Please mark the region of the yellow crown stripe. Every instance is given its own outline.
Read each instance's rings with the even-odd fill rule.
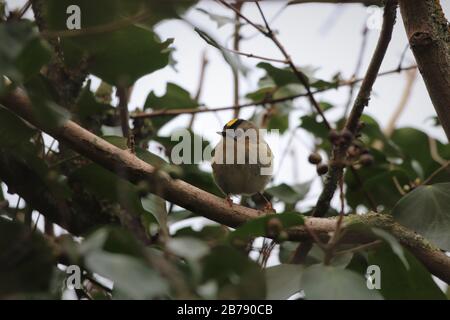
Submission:
[[[226,127],[230,127],[239,120],[236,118],[231,120],[227,123],[226,122]]]

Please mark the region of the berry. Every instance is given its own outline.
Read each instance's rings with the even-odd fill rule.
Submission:
[[[353,145],[349,147],[347,152],[350,157],[354,157],[358,156],[360,152],[359,148],[354,145]]]
[[[312,164],[317,164],[321,163],[322,159],[323,158],[319,155],[321,154],[315,153],[311,153],[308,158],[308,161]]]
[[[328,165],[324,164],[319,164],[316,169],[318,174],[321,176],[322,175],[326,174],[328,171]]]
[[[329,135],[329,139],[331,143],[336,144],[337,144],[340,139],[340,135],[339,134],[336,130],[332,129],[331,131],[330,129]]]
[[[353,140],[353,136],[352,131],[351,133],[348,129],[344,129],[341,133],[341,135],[344,141],[348,143],[349,143]]]

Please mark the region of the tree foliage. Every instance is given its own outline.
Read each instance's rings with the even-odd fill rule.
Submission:
[[[294,263],[299,243],[289,238],[287,230],[294,227],[302,228],[315,209],[299,205],[309,194],[312,182],[289,185],[285,183],[268,187],[265,194],[276,206],[278,213],[265,215],[232,229],[225,225],[205,224],[200,229],[190,226],[174,229],[174,225],[199,216],[194,210],[188,211],[164,200],[164,192],[152,194],[146,182],[132,183],[120,172],[113,172],[77,153],[68,145],[60,143],[57,148],[43,132],[72,120],[121,149],[130,149],[129,137],[123,137],[120,128],[120,110],[114,101],[113,92],[133,85],[138,79],[172,64],[173,39],[162,39],[153,31],[159,22],[169,19],[179,19],[185,11],[197,7],[196,1],[45,0],[31,2],[37,20],[30,21],[4,9],[4,1],[0,1],[0,96],[6,96],[16,87],[24,88],[32,103],[34,115],[42,125],[38,128],[25,121],[4,105],[0,105],[0,180],[9,194],[18,194],[24,201],[24,207],[8,202],[0,191],[0,298],[61,298],[68,289],[66,266],[75,265],[81,268],[81,287],[75,290],[78,298],[99,299],[174,299],[189,298],[212,299],[286,299],[292,296],[308,299],[446,299],[444,294],[420,260],[386,230],[367,230],[377,239],[375,245],[354,251],[358,244],[340,243],[337,236],[332,249],[323,251],[321,242],[315,243],[300,265]],[[342,183],[346,214],[376,210],[426,238],[431,248],[450,250],[450,173],[448,169],[450,146],[415,128],[398,128],[388,136],[375,119],[363,114],[356,136],[352,136],[346,154],[346,168]],[[292,130],[301,130],[309,134],[321,159],[317,167],[329,164],[334,146],[347,137],[342,131],[346,116],[332,120],[332,133],[316,110],[306,110],[299,120],[289,116],[296,107],[296,97],[307,96],[309,91],[336,90],[345,82],[337,75],[330,79],[318,79],[312,66],[296,67],[307,82],[299,82],[298,74],[288,65],[265,61],[256,65],[262,73],[257,90],[244,93],[246,101],[256,105],[252,120],[269,129],[279,129],[281,135],[288,136]],[[161,133],[161,128],[177,117],[177,113],[164,115],[165,111],[191,111],[200,108],[198,97],[178,84],[168,83],[162,96],[150,91],[141,110],[133,110],[131,127],[136,157],[165,173],[172,179],[180,179],[213,194],[220,195],[209,171],[196,164],[173,165],[167,159],[176,143]],[[217,42],[204,30],[197,29],[193,36],[199,36],[222,52],[225,62],[245,75],[245,62]],[[72,32],[66,29],[66,8],[74,3],[82,9],[83,28]],[[381,266],[382,275],[381,289],[370,290],[366,283],[366,270],[369,265]],[[320,94],[316,94],[321,109],[327,117],[341,107],[331,101],[320,101]],[[235,22],[234,18],[214,14],[200,9],[221,27]],[[243,197],[242,205],[260,209],[263,201],[257,197]],[[150,152],[149,143],[158,143],[165,152],[163,156]],[[103,81],[98,90],[93,91],[89,74]],[[327,212],[326,217],[338,216],[341,209],[338,205]],[[162,112],[159,116],[133,118],[134,114]],[[268,258],[280,259],[280,264],[266,268]],[[45,222],[45,230],[35,227],[38,217]],[[56,235],[52,230],[55,224],[65,231]],[[210,147],[207,141],[201,147]]]

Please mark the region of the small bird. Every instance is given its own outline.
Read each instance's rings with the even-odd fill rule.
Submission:
[[[263,196],[262,192],[267,184],[271,180],[273,156],[270,148],[261,135],[259,129],[252,122],[241,119],[232,119],[224,126],[222,131],[216,132],[223,137],[214,150],[214,155],[212,161],[213,176],[216,183],[226,196],[227,201],[231,207],[232,205],[231,195],[247,195],[260,194],[267,204],[265,208],[273,210],[270,202]]]

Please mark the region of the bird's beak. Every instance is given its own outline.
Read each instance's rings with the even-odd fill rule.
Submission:
[[[225,136],[225,133],[223,132],[215,132],[218,134],[222,136]]]

